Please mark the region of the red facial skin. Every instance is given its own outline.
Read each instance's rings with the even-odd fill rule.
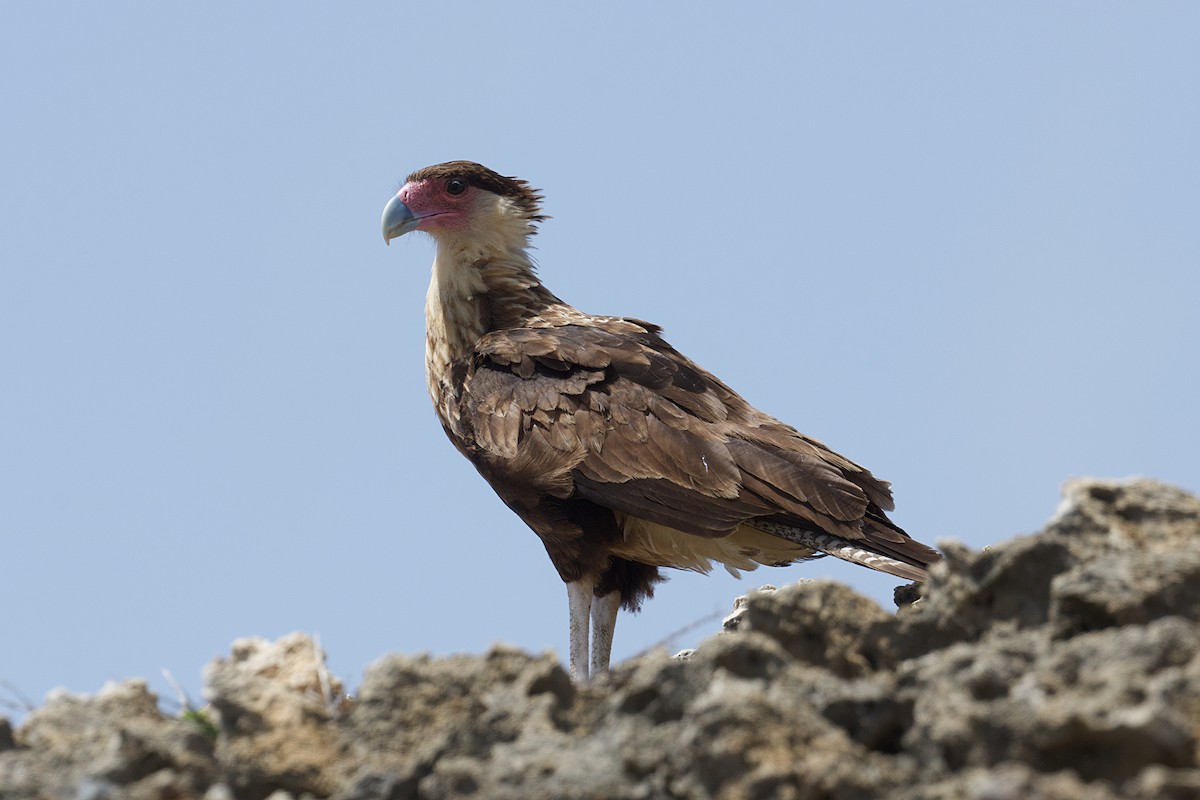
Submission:
[[[462,229],[466,227],[471,205],[474,199],[475,188],[469,185],[459,195],[452,194],[448,189],[448,184],[455,183],[442,180],[425,180],[405,184],[398,194],[399,198],[419,220],[417,230],[427,231],[437,229]]]

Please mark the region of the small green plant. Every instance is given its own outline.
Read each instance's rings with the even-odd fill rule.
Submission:
[[[203,735],[211,741],[215,741],[218,736],[218,730],[205,709],[184,708],[180,718],[194,724],[199,728]]]
[[[165,668],[161,671],[164,677],[176,692],[180,709],[180,719],[190,722],[198,727],[203,735],[211,741],[215,741],[219,733],[218,729],[212,720],[207,710],[194,708],[184,689],[175,679],[169,670]]]

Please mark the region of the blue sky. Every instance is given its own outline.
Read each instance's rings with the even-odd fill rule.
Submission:
[[[1200,491],[1197,335],[1200,298],[1200,94],[1195,4],[705,4],[235,4],[23,4],[9,9],[0,36],[0,95],[5,115],[0,212],[0,677],[37,701],[54,686],[94,692],[107,680],[172,671],[196,697],[202,666],[240,636],[319,632],[334,671],[354,686],[364,666],[388,651],[481,652],[495,641],[565,651],[565,592],[539,543],[444,439],[424,393],[422,308],[433,244],[415,235],[383,247],[380,210],[411,170],[448,159],[471,158],[542,187],[551,216],[536,243],[546,285],[583,310],[656,320],[674,344],[760,406],[893,481],[899,523],[926,542],[953,537],[975,547],[1037,529],[1055,508],[1060,482],[1073,475],[1148,475]],[[827,561],[733,578],[676,574],[639,616],[619,621],[614,657],[629,657],[757,584],[831,575],[886,603],[894,580]]]

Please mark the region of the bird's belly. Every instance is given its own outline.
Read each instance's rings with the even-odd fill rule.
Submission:
[[[740,570],[752,571],[761,565],[780,566],[814,555],[812,550],[744,525],[725,537],[708,537],[688,533],[639,518],[617,513],[617,520],[624,533],[624,539],[611,549],[613,555],[635,562],[654,566],[675,568],[707,573],[713,568],[713,562],[718,562],[737,578]]]

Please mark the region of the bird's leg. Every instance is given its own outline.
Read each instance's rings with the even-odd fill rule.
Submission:
[[[582,579],[567,583],[569,610],[569,652],[570,671],[572,679],[578,682],[586,681],[589,677],[588,667],[589,661],[589,621],[594,595],[595,579]]]
[[[591,610],[592,626],[591,674],[597,676],[609,669],[611,649],[619,607],[621,602],[621,595],[619,591],[613,591],[606,595],[594,599]]]

